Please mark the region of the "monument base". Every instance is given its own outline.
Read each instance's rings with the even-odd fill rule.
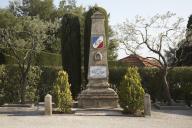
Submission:
[[[88,89],[87,89],[83,91],[82,92],[79,96],[78,99],[78,107],[83,108],[114,108],[118,107],[118,97],[116,93],[113,89],[106,87],[102,86],[98,86],[98,83],[97,86],[88,86]]]

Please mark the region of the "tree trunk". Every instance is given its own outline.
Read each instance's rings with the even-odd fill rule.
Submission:
[[[163,72],[163,76],[161,77],[163,77],[163,81],[164,91],[167,99],[168,105],[172,105],[174,101],[173,100],[171,97],[169,85],[167,81],[168,69],[166,68],[168,67],[164,68]]]
[[[26,89],[26,77],[23,73],[21,79],[20,84],[21,86],[20,91],[21,103],[24,104],[25,104],[25,99],[26,101],[25,97]]]

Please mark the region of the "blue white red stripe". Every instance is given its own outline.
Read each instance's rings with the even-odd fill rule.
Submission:
[[[94,48],[103,48],[104,46],[104,40],[103,35],[98,35],[100,36],[92,36],[92,43]]]

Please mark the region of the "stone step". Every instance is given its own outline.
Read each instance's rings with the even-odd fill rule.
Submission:
[[[89,108],[87,109],[77,108],[72,110],[76,111],[75,112],[75,115],[82,116],[123,116],[122,109],[120,108]]]
[[[78,101],[73,101],[73,105],[72,106],[73,108],[77,108],[78,106]],[[44,102],[40,102],[36,105],[39,106],[43,107],[44,106]],[[55,107],[55,103],[52,103],[53,109]]]
[[[175,104],[170,106],[161,104],[162,103],[155,103],[154,105],[157,109],[164,110],[187,110],[192,109],[186,105],[182,104]]]
[[[34,104],[4,104],[2,105],[0,106],[2,107],[34,107]]]

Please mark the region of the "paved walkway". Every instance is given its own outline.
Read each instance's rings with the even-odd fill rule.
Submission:
[[[192,128],[192,110],[181,110],[173,111],[159,110],[153,109],[151,117],[137,117],[115,116],[80,116],[72,114],[63,114],[59,115],[47,116],[42,115],[42,112],[34,112],[34,109],[28,108],[12,108],[11,107],[12,111],[10,111],[10,108],[0,108],[0,128]],[[18,110],[16,111],[13,110]]]

